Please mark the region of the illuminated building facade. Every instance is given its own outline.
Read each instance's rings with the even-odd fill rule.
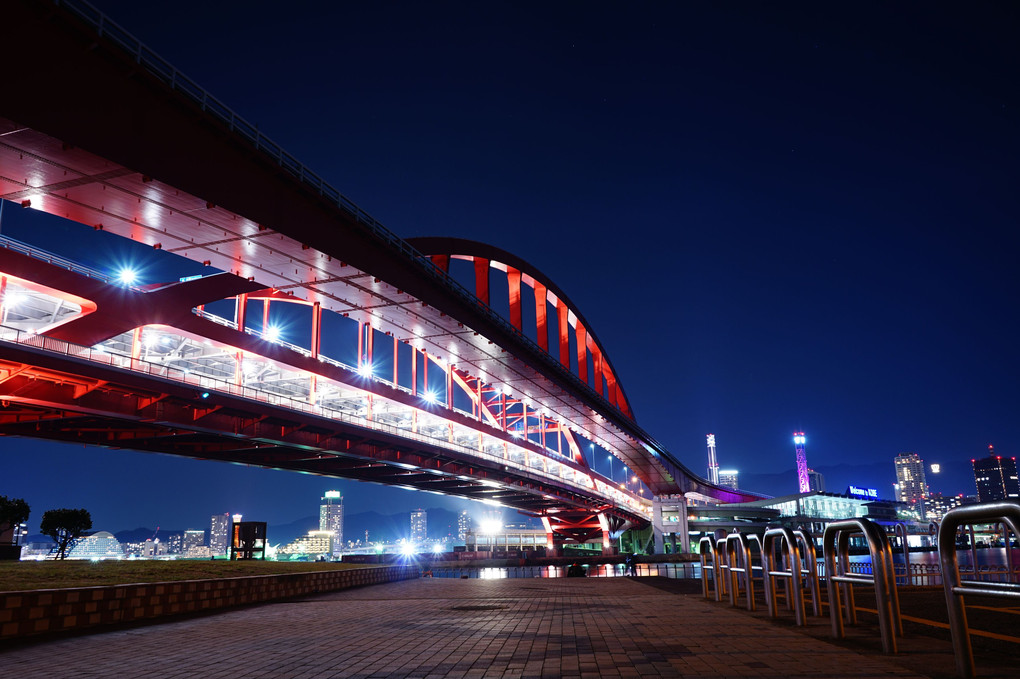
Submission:
[[[984,502],[1020,499],[1020,482],[1015,458],[1005,458],[995,454],[993,446],[988,445],[989,456],[985,458],[972,460],[978,502]]]
[[[279,548],[278,554],[290,556],[305,556],[317,558],[330,556],[333,552],[333,533],[329,531],[309,531],[307,535],[299,537],[294,541]]]
[[[209,544],[210,552],[212,556],[226,556],[229,545],[229,536],[230,532],[231,518],[228,513],[213,515],[211,518]]]
[[[185,530],[183,540],[183,554],[186,556],[194,556],[199,549],[205,546],[205,532],[202,530]]]
[[[738,470],[730,469],[718,470],[718,485],[728,487],[735,490],[738,489]]]
[[[490,532],[469,530],[465,537],[465,551],[470,552],[510,553],[521,552],[533,552],[538,551],[544,553],[548,545],[548,535],[544,529],[530,529],[506,527],[497,532]]]
[[[332,490],[325,493],[320,502],[319,525],[319,530],[333,533],[333,556],[338,556],[342,552],[343,542],[343,530],[344,510],[342,494],[338,491]]]
[[[410,539],[412,543],[422,543],[426,541],[427,537],[427,512],[421,508],[411,513],[410,528]]]
[[[117,559],[123,558],[124,552],[117,538],[107,531],[99,531],[76,542],[68,553],[67,559],[88,559],[92,560]]]
[[[458,540],[466,540],[467,533],[472,529],[473,522],[467,510],[463,510],[458,517]]]
[[[906,452],[896,456],[894,460],[897,482],[897,499],[901,502],[907,503],[911,508],[915,509],[922,519],[925,515],[925,500],[928,496],[924,463],[918,454]]]
[[[965,499],[962,495],[952,496],[944,496],[940,493],[932,493],[925,501],[925,515],[929,521],[941,521],[945,515],[949,510],[963,505]]]

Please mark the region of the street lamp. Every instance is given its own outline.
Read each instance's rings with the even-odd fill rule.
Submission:
[[[615,481],[613,473],[613,457],[614,456],[610,455],[608,457],[610,469],[610,477],[611,481]]]

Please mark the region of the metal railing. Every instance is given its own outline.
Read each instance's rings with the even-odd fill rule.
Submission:
[[[785,585],[787,605],[794,611],[795,621],[798,626],[806,625],[802,580],[801,554],[797,538],[790,528],[768,528],[762,538],[761,555],[766,603],[769,615],[774,618],[778,616],[776,583],[778,579],[782,579]],[[776,546],[780,548],[777,556]]]
[[[905,574],[909,574],[910,568],[910,554],[907,536],[908,533],[906,524],[899,522],[894,525],[894,534],[900,541],[900,547],[903,555],[904,565],[905,566],[903,570]],[[896,580],[900,584],[910,584],[908,579],[903,581]]]
[[[821,600],[821,590],[819,578],[819,565],[816,548],[813,537],[807,531],[800,529],[795,532],[803,562],[801,569],[801,576],[806,582],[811,593],[813,614],[816,618],[822,615]]]
[[[714,590],[714,601],[722,601],[723,596],[726,592],[726,585],[725,580],[722,576],[723,571],[719,546],[720,542],[713,536],[703,536],[699,542],[699,549],[703,595],[707,598],[713,598],[710,596],[709,575],[711,574],[712,589]],[[711,565],[707,562],[711,556]]]
[[[0,248],[7,249],[73,272],[86,277],[99,280],[106,283],[113,283],[113,277],[107,274],[80,264],[68,259],[31,246],[23,242],[4,236],[0,236]]]
[[[896,634],[903,635],[895,575],[892,565],[892,552],[884,530],[877,524],[863,517],[828,523],[823,534],[823,547],[832,632],[835,638],[844,638],[843,613],[843,598],[845,598],[845,612],[848,624],[856,624],[856,612],[853,589],[854,584],[874,584],[883,650],[888,653],[897,653]],[[849,566],[849,546],[851,535],[863,534],[869,549],[874,572],[869,575],[852,572]]]
[[[540,566],[536,565],[492,567],[478,566],[461,566],[449,567],[438,564],[431,564],[431,577],[470,579],[493,579],[534,578],[538,577],[555,578],[567,576],[567,566]],[[692,579],[696,577],[697,563],[636,563],[637,577],[665,577],[673,579]],[[627,577],[630,572],[625,564],[585,564],[582,559],[581,564],[588,578],[600,578]],[[430,567],[427,561],[422,563],[422,567]]]
[[[962,579],[957,557],[956,538],[957,530],[962,526],[980,523],[998,522],[1009,528],[1004,535],[1007,555],[1011,550],[1009,539],[1009,529],[1020,538],[1020,505],[1004,502],[954,508],[945,514],[939,528],[939,554],[957,672],[959,676],[967,678],[975,676],[975,669],[964,600],[964,595],[982,595],[1020,600],[1020,584],[1009,582],[966,581]],[[1013,566],[1011,556],[1009,566]]]
[[[756,608],[754,596],[754,568],[748,535],[744,533],[733,533],[726,536],[725,541],[725,556],[728,572],[731,605],[736,606],[741,575],[745,585],[746,609],[753,612]]]

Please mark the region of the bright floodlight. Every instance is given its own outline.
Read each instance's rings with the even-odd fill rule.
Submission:
[[[940,463],[932,463],[930,467],[933,474],[937,474],[940,473],[941,467]]]
[[[401,554],[405,556],[413,556],[416,552],[416,548],[414,544],[410,542],[406,542],[401,547]]]
[[[3,304],[6,306],[11,308],[16,307],[28,300],[27,295],[17,292],[10,292],[3,296]]]
[[[137,272],[130,268],[123,268],[117,273],[117,278],[121,284],[128,285],[133,284],[137,279]]]
[[[276,326],[270,326],[266,328],[263,334],[264,339],[271,342],[276,342],[280,337],[280,329]]]
[[[438,543],[433,546],[432,552],[436,554],[439,554],[444,552],[444,546],[440,543]]]
[[[372,377],[373,373],[373,367],[371,363],[363,363],[358,369],[357,371],[360,376],[365,378]]]
[[[483,534],[492,535],[500,532],[502,528],[501,520],[490,518],[480,521],[480,529]]]
[[[437,397],[434,391],[426,391],[423,397],[426,402],[430,404],[435,404],[437,401]]]
[[[794,436],[794,443],[797,445],[804,445],[806,442],[806,438],[803,434],[799,434]]]

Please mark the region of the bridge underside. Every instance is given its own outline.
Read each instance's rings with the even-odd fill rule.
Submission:
[[[477,459],[467,459],[453,451],[401,436],[225,394],[213,394],[153,376],[131,374],[29,347],[6,348],[0,362],[0,435],[14,435],[222,461],[373,482],[493,502],[536,515],[553,514],[565,508],[628,518],[625,514],[554,483]]]
[[[4,48],[35,57],[23,65],[21,91],[2,103],[0,129],[0,196],[234,275],[232,295],[246,295],[245,281],[357,323],[367,340],[370,369],[373,333],[387,336],[396,353],[403,346],[450,365],[447,376],[477,387],[476,424],[448,404],[444,426],[472,426],[480,450],[485,435],[513,444],[508,418],[485,424],[482,415],[483,386],[523,411],[524,445],[528,446],[529,421],[538,419],[540,429],[576,430],[630,468],[651,493],[700,493],[730,502],[747,495],[713,486],[696,477],[636,425],[611,369],[589,370],[586,358],[573,374],[565,334],[572,315],[564,300],[550,307],[561,330],[558,356],[525,340],[520,325],[496,317],[483,298],[466,293],[418,253],[326,186],[312,185],[286,153],[270,154],[257,131],[245,137],[243,120],[213,115],[206,100],[181,95],[176,71],[169,80],[69,16],[42,4],[16,3],[6,15],[19,29]],[[238,367],[251,357],[266,366],[271,360],[320,379],[355,388],[357,374],[319,363],[317,346],[299,357],[276,347],[252,347],[242,314],[229,329],[191,313],[204,302],[194,299],[172,318],[161,304],[115,300],[93,287],[72,290],[95,307],[76,326],[42,330],[37,351],[22,328],[14,345],[0,347],[0,433],[172,454],[376,482],[492,502],[544,517],[558,540],[584,541],[601,531],[604,540],[627,525],[647,523],[647,499],[592,474],[580,454],[557,461],[570,477],[588,477],[592,491],[548,476],[419,438],[419,430],[400,431],[322,416],[310,386],[308,402],[292,408],[265,402],[242,391],[212,391],[154,375],[152,365],[129,353],[126,370],[96,364],[96,346],[117,322],[141,335],[143,327],[159,323],[236,350]],[[393,403],[425,413],[414,377],[409,395],[378,386]],[[533,281],[537,318],[546,313],[546,284]],[[60,355],[41,346],[61,339],[71,342]],[[38,272],[19,274],[6,267],[3,272],[31,282]],[[75,351],[92,352],[86,361]]]

